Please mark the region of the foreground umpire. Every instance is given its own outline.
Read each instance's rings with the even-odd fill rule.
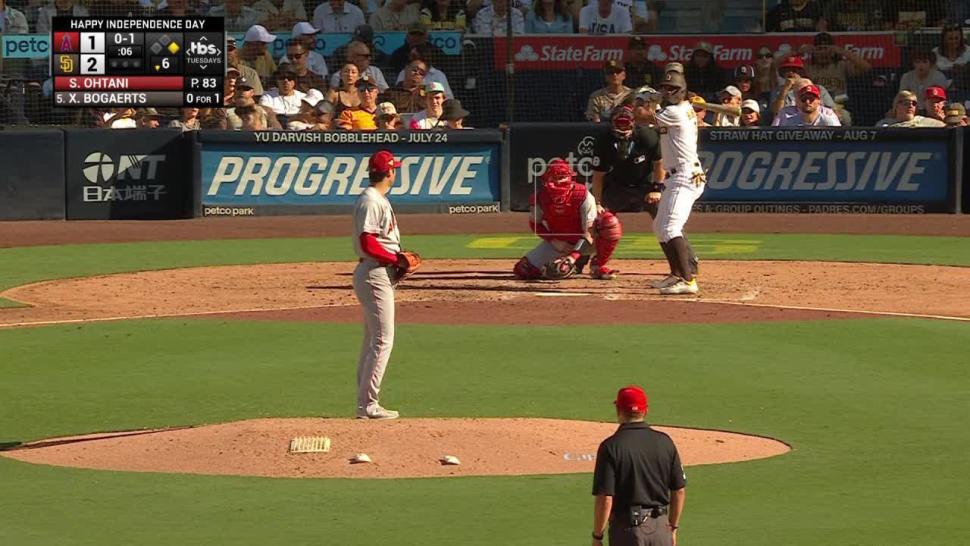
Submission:
[[[668,435],[651,429],[644,421],[647,411],[647,399],[643,390],[635,385],[619,389],[615,402],[619,430],[600,444],[595,464],[593,490],[595,496],[592,546],[601,546],[609,522],[609,546],[672,546],[676,544],[676,532],[684,506],[686,479],[676,447]]]

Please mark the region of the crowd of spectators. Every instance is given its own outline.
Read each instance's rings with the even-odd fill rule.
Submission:
[[[241,129],[246,118],[268,129],[333,127],[373,131],[385,104],[394,111],[389,124],[411,129],[415,118],[430,128],[450,127],[440,115],[443,102],[457,99],[447,73],[453,60],[428,41],[429,30],[457,30],[476,35],[504,35],[510,22],[514,33],[579,33],[631,35],[625,57],[605,64],[603,88],[595,90],[576,117],[596,122],[608,121],[612,109],[634,90],[655,85],[663,73],[651,52],[650,32],[654,32],[667,3],[651,0],[33,0],[0,0],[0,33],[49,32],[52,17],[59,15],[216,15],[225,17],[228,29],[244,35],[241,45],[229,37],[225,102],[222,115],[205,109],[186,119],[175,109],[161,111],[162,124],[177,123],[179,127],[211,126]],[[918,96],[917,115],[936,120],[970,97],[970,52],[962,25],[970,16],[970,0],[769,0],[765,26],[768,32],[817,31],[813,41],[795,49],[760,47],[751,63],[728,69],[720,67],[714,45],[701,40],[683,62],[670,64],[685,75],[704,122],[716,126],[738,126],[755,116],[761,125],[770,125],[804,107],[801,92],[809,83],[819,94],[818,118],[826,123],[834,116],[841,125],[853,125],[853,112],[864,103],[868,109],[865,124],[873,124],[871,96],[853,98],[853,81],[868,78],[873,68],[854,48],[839,47],[829,31],[910,30],[937,25],[944,27],[937,45],[907,44],[903,57],[909,69],[898,74],[880,71],[871,75],[872,89],[879,91],[885,114],[879,124],[896,117],[902,90]],[[321,32],[350,33],[353,39],[326,57],[316,50]],[[375,32],[405,31],[405,44],[388,55],[374,45]],[[49,104],[50,82],[21,80],[26,99]],[[0,105],[0,123],[30,122],[7,95]],[[58,122],[105,125],[104,112],[83,115],[62,113]],[[290,31],[284,57],[275,59],[269,50],[281,31]],[[927,96],[942,92],[945,102],[929,113]],[[0,82],[0,91],[17,90],[16,83]],[[429,100],[441,94],[441,103],[429,111]],[[461,80],[469,90],[475,83]],[[137,113],[119,119],[135,119]]]

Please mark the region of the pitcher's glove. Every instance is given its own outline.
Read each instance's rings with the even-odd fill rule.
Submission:
[[[543,276],[548,279],[557,280],[570,278],[576,271],[576,259],[570,254],[547,263],[543,269]]]
[[[398,283],[410,276],[420,267],[422,260],[419,254],[411,251],[402,251],[397,254],[396,274],[395,278]]]

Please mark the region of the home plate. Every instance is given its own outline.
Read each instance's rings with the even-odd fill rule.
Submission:
[[[562,297],[585,296],[591,296],[591,293],[579,292],[537,292],[532,294],[535,296],[544,297]]]

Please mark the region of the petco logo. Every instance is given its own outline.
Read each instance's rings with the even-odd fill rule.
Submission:
[[[592,178],[594,160],[592,156],[595,145],[595,137],[591,135],[585,135],[577,144],[575,153],[571,151],[566,156],[545,158],[541,157],[528,157],[527,162],[528,184],[537,184],[547,169],[550,162],[555,159],[565,160],[577,173],[579,182],[587,182]]]
[[[83,163],[82,174],[89,183],[108,186],[114,180],[152,181],[156,178],[158,167],[166,159],[166,155],[122,155],[116,163],[111,156],[102,152],[93,152],[86,157]]]

